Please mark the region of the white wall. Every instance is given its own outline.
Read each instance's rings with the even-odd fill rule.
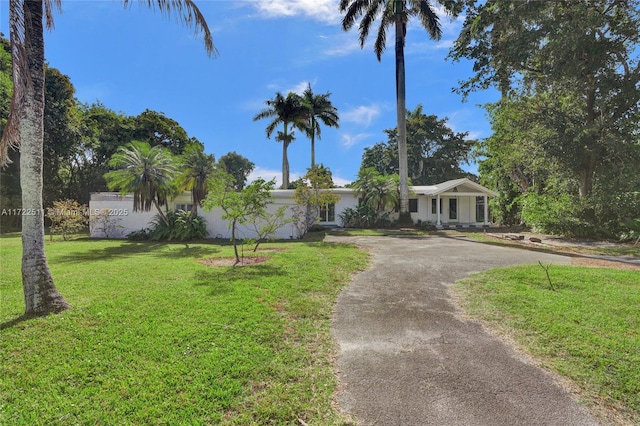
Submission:
[[[149,227],[157,212],[155,208],[148,212],[133,212],[133,195],[122,196],[116,193],[95,193],[91,195],[90,208],[92,213],[97,212],[103,209],[108,209],[110,213],[109,219],[117,225],[116,232],[111,232],[106,235],[96,216],[92,214],[92,222],[90,227],[91,237],[100,238],[125,238],[127,234]],[[231,238],[231,231],[228,226],[228,221],[222,219],[223,211],[217,207],[207,213],[200,207],[197,213],[207,221],[208,238]],[[272,192],[272,201],[267,210],[272,213],[282,206],[288,206],[286,217],[293,217],[294,213],[293,190],[278,190]],[[345,208],[357,206],[357,198],[350,190],[336,189],[341,200],[335,205],[336,221],[322,224],[342,226],[339,216]],[[279,239],[289,239],[302,237],[294,223],[289,223],[278,229],[275,237]],[[256,238],[256,231],[252,224],[246,226],[237,226],[237,238]],[[192,204],[191,197],[189,193],[183,193],[170,202],[170,210],[175,209],[175,204]]]

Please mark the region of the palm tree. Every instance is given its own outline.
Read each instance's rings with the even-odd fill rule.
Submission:
[[[203,146],[198,143],[187,146],[185,153],[182,158],[182,170],[179,176],[179,181],[181,189],[191,191],[193,204],[193,208],[191,212],[192,217],[196,215],[198,206],[201,206],[208,193],[208,184],[209,180],[215,171],[215,158],[213,154],[205,154]]]
[[[282,142],[283,146],[282,171],[282,189],[287,189],[289,185],[289,164],[287,154],[288,147],[294,138],[291,132],[294,128],[307,132],[308,126],[306,116],[307,110],[301,97],[295,93],[291,92],[285,97],[278,91],[274,98],[265,102],[266,108],[253,117],[254,121],[266,118],[273,118],[266,128],[267,138],[270,138],[277,126],[281,123],[283,124],[283,131],[278,133],[276,140]]]
[[[160,206],[166,204],[168,196],[172,193],[172,182],[176,173],[176,169],[174,161],[168,150],[160,145],[152,147],[146,142],[135,141],[119,148],[108,164],[116,169],[104,175],[110,190],[119,190],[122,194],[133,193],[134,197],[133,206],[133,211],[149,211],[154,205],[162,220],[168,225],[168,220],[165,213],[161,210]]]
[[[374,168],[366,168],[359,171],[357,180],[353,182],[353,187],[366,205],[374,209],[378,216],[384,213],[390,207],[396,207],[399,199],[399,178],[397,174],[389,175],[382,175]]]
[[[303,94],[304,106],[308,109],[308,124],[309,128],[307,134],[311,141],[311,168],[315,167],[315,137],[321,140],[321,129],[318,120],[327,126],[339,128],[337,109],[333,105],[329,99],[331,92],[315,95],[309,83]]]
[[[400,186],[400,224],[413,224],[409,213],[408,168],[406,137],[406,100],[404,57],[404,46],[407,24],[410,17],[417,16],[431,38],[436,40],[440,39],[442,32],[438,17],[427,0],[340,0],[340,12],[345,12],[342,23],[343,29],[347,31],[352,28],[358,18],[362,17],[359,26],[359,39],[362,48],[374,22],[379,16],[380,24],[374,47],[374,51],[379,61],[385,49],[386,39],[386,31],[391,24],[395,26],[396,87],[398,139],[398,147]]]
[[[69,305],[56,289],[48,265],[44,251],[44,228],[42,194],[44,93],[44,48],[43,17],[48,28],[53,28],[53,7],[60,9],[61,0],[9,0],[10,33],[13,70],[13,94],[9,116],[0,141],[0,165],[7,164],[9,147],[20,148],[20,177],[22,192],[22,242],[23,247],[22,266],[22,281],[25,298],[25,315],[38,315],[65,310]],[[203,30],[206,49],[209,54],[215,53],[212,36],[202,15],[192,0],[147,0],[145,4],[168,14],[172,10],[177,11],[183,23]],[[126,6],[130,0],[124,0]]]

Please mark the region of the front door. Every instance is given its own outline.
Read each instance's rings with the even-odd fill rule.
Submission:
[[[458,208],[457,198],[450,198],[449,201],[449,222],[457,222],[458,220]]]

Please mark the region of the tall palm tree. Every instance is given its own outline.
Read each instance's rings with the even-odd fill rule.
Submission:
[[[108,164],[116,169],[104,175],[110,190],[119,190],[122,194],[133,193],[134,197],[133,206],[133,211],[150,211],[152,207],[156,208],[163,221],[168,224],[168,220],[160,206],[166,204],[168,196],[172,193],[172,182],[176,173],[176,168],[173,158],[167,149],[161,146],[152,147],[146,142],[135,141],[119,148]]]
[[[315,137],[321,140],[321,129],[318,121],[321,121],[324,125],[339,128],[339,118],[337,112],[337,108],[333,106],[329,98],[331,94],[330,92],[323,94],[313,94],[310,82],[302,95],[305,107],[308,109],[308,123],[309,127],[307,134],[311,141],[311,168],[315,168]]]
[[[278,133],[276,140],[282,142],[283,146],[282,171],[282,189],[287,189],[289,185],[289,165],[287,153],[288,147],[295,137],[291,134],[293,127],[306,132],[308,128],[306,117],[307,110],[300,95],[291,92],[285,97],[278,91],[274,98],[265,102],[267,107],[252,118],[255,121],[266,118],[273,118],[266,128],[267,138],[270,138],[277,126],[282,123],[283,127],[283,131]]]
[[[180,172],[179,179],[181,189],[191,191],[193,204],[193,208],[191,212],[192,217],[197,215],[198,206],[201,206],[208,193],[208,183],[215,171],[215,158],[213,154],[204,154],[204,148],[200,143],[188,145],[182,158],[182,171]]]
[[[427,0],[340,0],[339,10],[345,14],[342,23],[343,29],[348,32],[361,16],[359,27],[359,39],[362,48],[365,42],[374,21],[379,17],[380,23],[374,47],[374,51],[379,61],[385,49],[386,39],[386,32],[389,26],[395,25],[396,88],[398,139],[398,147],[400,186],[400,224],[412,224],[411,216],[409,212],[408,169],[406,134],[406,102],[404,48],[407,24],[410,17],[417,17],[432,39],[439,40],[442,32],[438,17]]]
[[[22,281],[25,298],[25,315],[37,315],[64,310],[70,306],[57,290],[53,281],[44,252],[44,229],[42,193],[44,91],[44,48],[43,17],[48,28],[53,28],[53,7],[60,9],[61,0],[9,0],[10,36],[11,41],[13,70],[12,77],[14,87],[10,113],[0,141],[0,166],[8,161],[8,147],[20,148],[20,177],[22,192],[22,242],[23,247],[22,266]],[[192,0],[146,0],[146,5],[164,12],[176,11],[184,24],[203,30],[206,49],[212,55],[215,51],[211,35],[204,18]],[[124,0],[126,6],[130,0]]]

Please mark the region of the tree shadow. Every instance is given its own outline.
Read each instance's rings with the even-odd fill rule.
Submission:
[[[211,243],[198,241],[196,246],[189,242],[128,242],[123,242],[118,246],[114,246],[97,249],[93,249],[71,252],[56,257],[56,261],[66,263],[76,263],[124,258],[139,254],[150,254],[159,258],[174,258],[199,257],[216,254],[220,252],[220,248]],[[182,246],[181,248],[168,251],[162,251],[168,246]]]
[[[58,312],[47,312],[45,313],[41,313],[23,314],[13,319],[0,324],[0,331],[11,328],[21,323],[29,320],[48,316],[53,314],[60,313]]]
[[[195,272],[193,280],[195,286],[204,286],[210,288],[210,295],[214,296],[232,293],[238,289],[238,281],[259,282],[264,279],[275,276],[285,276],[289,274],[280,267],[261,263],[260,264],[231,267],[227,266],[221,267],[210,267],[206,270],[199,270]],[[255,284],[249,284],[248,285],[255,286]]]

